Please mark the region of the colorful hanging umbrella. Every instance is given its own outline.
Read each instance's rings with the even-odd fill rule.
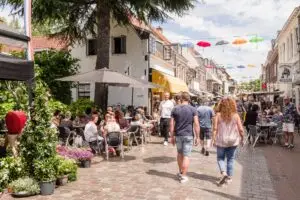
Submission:
[[[232,44],[239,45],[246,44],[247,42],[247,40],[242,38],[239,38],[235,39],[232,43]]]
[[[194,47],[194,44],[190,42],[184,42],[186,43],[182,43],[181,46],[182,47],[190,48]]]
[[[226,67],[226,69],[233,69],[234,67],[230,64],[229,63]]]
[[[252,37],[249,41],[249,42],[254,43],[258,43],[263,41],[265,40],[261,37],[256,36]]]
[[[218,68],[225,68],[224,65],[218,64],[215,66]]]
[[[203,48],[203,52],[204,50],[204,48],[212,46],[210,45],[212,44],[206,41],[201,41],[197,43],[198,46]]]
[[[248,64],[247,66],[251,68],[257,67],[256,66],[252,64]]]
[[[206,65],[205,67],[209,69],[211,69],[215,67],[212,65]]]
[[[215,45],[217,46],[230,44],[229,43],[229,42],[224,40],[220,40],[222,41],[218,41]]]
[[[246,67],[242,65],[238,65],[240,66],[237,66],[237,68],[242,69],[246,68]]]
[[[229,44],[229,42],[224,40],[220,40],[222,41],[219,41],[214,45],[219,46],[223,46]],[[224,46],[223,48],[223,53],[224,51]]]
[[[199,46],[205,48],[206,47],[210,47],[211,45],[212,44],[206,41],[200,41],[196,44]]]

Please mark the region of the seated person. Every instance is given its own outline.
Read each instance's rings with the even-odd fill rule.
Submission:
[[[273,114],[272,118],[272,122],[273,122],[279,125],[280,126],[282,125],[283,121],[283,115],[277,107],[276,107],[274,108],[273,109],[274,116]]]
[[[116,152],[118,156],[120,152],[119,149],[116,149],[117,147],[120,143],[121,142],[119,136],[120,136],[120,132],[121,130],[119,125],[116,121],[114,117],[110,115],[106,124],[104,127],[103,137],[107,137],[107,142],[109,146],[113,146],[113,148],[109,148],[109,151],[111,151],[115,154]]]
[[[71,129],[73,127],[73,123],[71,119],[71,112],[66,112],[66,113],[65,117],[61,120],[60,125],[60,126],[67,127]]]
[[[124,118],[124,113],[120,113],[119,118],[119,124],[121,129],[127,129],[129,125],[128,121]]]
[[[143,124],[140,118],[140,114],[136,114],[133,118],[130,124],[132,126],[142,126]]]
[[[96,124],[98,120],[98,114],[92,114],[90,121],[85,125],[84,134],[85,139],[88,143],[89,141],[90,146],[96,142],[98,140],[100,148],[101,151],[102,149],[102,143],[103,139],[100,135],[99,137],[97,126]],[[94,151],[92,147],[93,152],[94,154]]]

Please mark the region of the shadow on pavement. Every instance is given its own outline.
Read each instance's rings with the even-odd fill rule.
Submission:
[[[214,183],[212,184],[216,184],[216,183],[218,180],[218,178],[216,177],[204,174],[200,174],[193,172],[188,172],[187,175],[189,177],[200,180],[208,181]]]
[[[222,197],[223,198],[227,198],[231,200],[244,200],[244,198],[236,197],[238,196],[231,195],[216,191],[207,189],[204,189],[200,188],[201,190],[217,195]]]
[[[175,180],[176,180],[178,179],[176,175],[171,173],[165,172],[154,170],[148,170],[150,171],[146,172],[148,175],[152,175],[161,177],[168,178]]]
[[[212,182],[212,183],[216,184],[216,181],[219,180],[215,177],[203,174],[198,174],[194,172],[188,172],[187,175],[189,177],[200,180]],[[153,175],[161,177],[168,178],[175,180],[178,180],[177,176],[174,174],[166,172],[154,170],[150,170],[147,172],[145,172],[149,175]]]
[[[157,163],[161,163],[165,164],[173,162],[177,161],[175,160],[177,159],[173,157],[161,156],[159,157],[152,157],[144,159],[143,158],[143,162],[148,163],[153,163],[151,164]]]
[[[134,160],[136,160],[136,157],[135,156],[131,156],[125,155],[123,160],[121,157],[109,157],[108,163],[109,162],[128,162]],[[106,161],[105,159],[104,161]]]

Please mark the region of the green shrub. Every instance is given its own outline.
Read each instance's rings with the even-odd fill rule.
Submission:
[[[38,184],[35,180],[31,178],[26,177],[24,178],[20,178],[12,182],[9,186],[15,194],[16,193],[23,192],[27,192],[34,195],[35,194],[39,194],[40,192],[40,188]]]
[[[35,160],[34,163],[34,176],[37,181],[48,182],[56,180],[58,172],[58,168],[59,160],[56,158],[58,157],[52,157],[54,158],[50,158],[41,160]]]
[[[92,101],[88,99],[78,99],[77,101],[73,102],[70,106],[70,110],[73,116],[74,115],[79,115],[84,114],[87,108],[91,108],[95,106],[93,101]]]
[[[60,177],[66,175],[70,176],[70,175],[74,176],[74,174],[76,179],[77,175],[77,164],[75,160],[61,157],[62,156],[58,156],[59,161],[58,168],[58,177]]]
[[[27,171],[26,171],[24,163],[23,163],[21,158],[9,157],[4,158],[0,159],[0,188],[3,189],[11,182],[18,179],[18,178],[23,177],[27,175]]]
[[[67,105],[62,103],[62,102],[55,100],[54,101],[53,99],[49,101],[48,104],[49,109],[51,113],[53,113],[57,110],[59,110],[63,113],[66,113],[64,112],[68,111],[68,107]]]

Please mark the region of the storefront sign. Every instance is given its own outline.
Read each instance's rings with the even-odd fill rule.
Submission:
[[[278,81],[282,83],[292,83],[292,76],[293,78],[292,69],[292,65],[290,64],[281,64],[280,66],[279,64],[278,73]]]

